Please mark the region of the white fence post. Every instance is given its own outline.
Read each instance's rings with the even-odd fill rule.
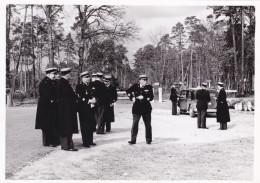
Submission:
[[[159,88],[159,102],[162,102],[162,88]]]

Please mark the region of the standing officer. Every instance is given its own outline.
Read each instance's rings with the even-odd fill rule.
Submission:
[[[39,97],[36,116],[36,120],[35,129],[41,129],[42,131],[43,146],[50,146],[55,147],[60,144],[58,126],[57,105],[57,103],[55,87],[54,81],[55,75],[58,71],[57,68],[48,68],[44,71],[46,72],[46,77],[40,82],[39,87],[39,93],[40,97]]]
[[[88,147],[90,147],[90,145],[95,145],[97,144],[93,143],[93,131],[94,115],[91,111],[91,107],[90,100],[91,99],[93,98],[91,88],[90,76],[88,71],[87,71],[80,73],[80,76],[82,80],[82,84],[77,84],[76,88],[76,92],[78,96],[78,109],[80,122],[80,126],[83,144],[83,146]]]
[[[104,83],[106,87],[107,97],[105,104],[105,122],[102,129],[104,132],[105,125],[106,127],[106,132],[110,132],[111,130],[111,122],[113,122],[115,121],[114,110],[114,104],[117,100],[117,93],[116,88],[111,82],[112,76],[110,75],[105,75],[104,78]]]
[[[64,68],[62,69],[61,70],[61,77],[59,81],[57,86],[58,108],[59,123],[60,129],[61,149],[63,150],[72,151],[76,151],[78,150],[74,148],[74,146],[72,138],[73,133],[78,133],[77,116],[77,110],[76,103],[77,97],[70,84],[69,83],[71,76],[70,74],[71,70],[70,68]]]
[[[227,122],[230,122],[229,108],[228,107],[226,99],[226,93],[224,87],[223,89],[223,84],[222,82],[218,82],[218,86],[219,92],[217,100],[217,122],[221,123],[220,124],[220,126],[219,130],[227,130]]]
[[[171,90],[170,99],[172,102],[172,115],[177,115],[177,104],[178,94],[175,88],[175,86],[173,83]]]
[[[105,134],[102,130],[102,128],[104,124],[105,111],[105,107],[106,93],[106,89],[105,85],[102,80],[103,74],[103,73],[98,72],[95,81],[93,82],[93,86],[94,94],[93,94],[96,100],[95,105],[95,118],[97,125],[97,129],[96,134]]]
[[[196,94],[197,103],[196,108],[197,106],[197,127],[200,128],[209,129],[206,126],[206,117],[208,106],[208,102],[210,102],[210,96],[209,91],[205,90],[207,86],[207,84],[206,83],[202,83],[202,89],[198,90]]]
[[[130,100],[134,101],[133,108],[132,106],[133,122],[131,132],[131,140],[127,143],[131,144],[135,144],[138,132],[138,127],[139,121],[141,117],[142,116],[145,126],[145,130],[146,142],[147,144],[151,144],[152,140],[152,134],[151,117],[152,105],[151,107],[150,101],[152,101],[154,97],[153,93],[152,86],[147,84],[147,76],[145,75],[140,75],[139,78],[139,83],[136,83],[129,88],[126,92]]]

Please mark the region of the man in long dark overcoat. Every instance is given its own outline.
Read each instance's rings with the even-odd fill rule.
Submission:
[[[90,145],[96,145],[93,141],[93,123],[95,123],[94,118],[94,114],[92,110],[91,109],[91,105],[90,101],[93,97],[92,88],[92,84],[90,81],[91,79],[88,71],[85,71],[80,74],[81,80],[82,78],[82,82],[81,84],[77,84],[76,88],[76,92],[78,96],[78,110],[80,122],[80,126],[83,144],[83,146],[88,147],[90,147]]]
[[[106,87],[107,97],[105,104],[105,121],[102,130],[103,130],[103,132],[106,127],[106,132],[110,132],[111,130],[111,122],[113,122],[115,121],[114,108],[114,104],[117,100],[117,92],[116,88],[111,82],[112,76],[110,75],[105,75],[104,78],[104,83]]]
[[[36,118],[35,129],[41,129],[42,131],[43,146],[51,146],[55,147],[60,144],[59,135],[59,130],[57,108],[56,87],[54,82],[55,76],[58,71],[57,68],[48,68],[44,71],[46,72],[46,77],[40,82],[39,87],[39,98],[37,108]]]
[[[77,97],[70,84],[69,83],[71,76],[70,74],[71,70],[70,68],[64,68],[62,69],[61,70],[61,77],[59,81],[57,86],[58,108],[59,126],[60,130],[61,148],[63,150],[72,151],[76,151],[78,150],[74,148],[74,146],[72,138],[73,133],[78,133],[77,116],[77,110],[76,103]]]
[[[172,115],[177,115],[177,104],[178,94],[176,90],[175,86],[173,83],[171,90],[170,99],[172,102]]]
[[[197,127],[200,128],[209,129],[206,126],[206,117],[208,106],[208,102],[210,102],[210,95],[209,91],[206,90],[207,85],[206,83],[202,83],[202,89],[199,89],[196,94],[197,103],[196,108],[197,106]]]
[[[106,89],[105,85],[102,80],[103,76],[103,73],[99,72],[98,71],[96,79],[93,83],[92,88],[94,91],[94,93],[93,94],[96,100],[95,107],[95,118],[97,125],[97,129],[96,134],[105,134],[102,130],[103,124],[104,126],[105,112],[105,107],[106,93]]]
[[[136,83],[129,88],[126,92],[130,100],[134,101],[133,108],[132,106],[133,122],[131,132],[131,140],[127,143],[131,144],[135,144],[138,132],[139,121],[142,116],[145,126],[145,132],[146,142],[147,144],[151,144],[152,140],[152,134],[151,117],[152,105],[151,107],[150,101],[152,101],[154,97],[153,93],[152,86],[147,84],[147,76],[145,75],[140,75],[139,78],[139,83]]]
[[[226,93],[222,82],[218,82],[218,86],[219,92],[217,100],[217,122],[221,123],[220,124],[220,126],[219,130],[227,130],[227,122],[230,122],[230,118],[228,105],[226,99]]]

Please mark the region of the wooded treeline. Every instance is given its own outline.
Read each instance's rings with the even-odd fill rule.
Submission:
[[[103,6],[81,5],[70,6],[73,11],[77,12],[74,21],[71,25],[65,25],[62,20],[71,15],[64,10],[64,6],[60,5],[13,5],[9,4],[6,9],[6,88],[10,88],[11,94],[18,90],[24,92],[33,97],[37,97],[37,87],[42,78],[45,76],[44,72],[45,68],[54,66],[59,68],[66,67],[71,67],[73,76],[72,84],[75,85],[79,82],[79,74],[83,71],[88,70],[91,72],[96,72],[101,71],[105,73],[111,73],[121,86],[126,86],[127,80],[130,81],[134,76],[133,71],[130,69],[129,62],[126,55],[128,51],[124,45],[126,41],[136,37],[138,29],[134,21],[127,19],[124,7],[119,6],[101,5]],[[70,26],[70,32],[64,30],[64,26]],[[67,19],[66,23],[70,24]]]
[[[125,42],[137,37],[139,29],[134,21],[126,19],[126,12],[124,7],[108,5],[97,6],[87,5],[75,5],[73,11],[78,12],[73,22],[66,21],[66,25],[62,21],[69,16],[62,5],[15,5],[11,4],[6,6],[6,88],[10,88],[10,92],[14,93],[18,90],[25,92],[31,97],[37,97],[37,88],[40,81],[45,75],[44,71],[47,66],[55,66],[59,68],[68,66],[73,68],[73,86],[79,82],[79,74],[83,71],[101,71],[105,73],[111,73],[117,80],[121,88],[127,88],[129,84],[135,82],[138,74],[143,73],[147,74],[151,83],[159,82],[166,92],[172,83],[181,83],[187,87],[196,87],[202,82],[210,82],[213,87],[218,80],[224,82],[227,89],[236,89],[240,95],[252,94],[253,90],[255,39],[255,8],[251,6],[227,6],[207,7],[213,9],[213,14],[207,17],[207,21],[203,21],[194,16],[187,17],[184,22],[179,22],[172,27],[172,31],[162,36],[156,43],[147,45],[141,48],[135,53],[133,62],[128,59]],[[66,26],[70,26],[70,32],[64,30]],[[130,62],[135,63],[132,68]]]
[[[207,18],[204,22],[195,16],[187,17],[182,23],[180,22],[173,26],[171,32],[163,35],[155,44],[149,44],[139,49],[135,54],[135,70],[144,70],[152,82],[159,82],[166,92],[172,83],[183,83],[183,87],[197,87],[203,82],[208,82],[211,87],[215,87],[218,81],[224,82],[227,89],[237,90],[239,95],[252,94],[254,88],[253,84],[255,68],[254,66],[255,38],[255,8],[252,6],[219,6],[215,7],[207,7],[213,9],[213,14],[207,16]]]

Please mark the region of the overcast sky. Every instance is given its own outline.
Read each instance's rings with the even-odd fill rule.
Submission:
[[[176,25],[176,23],[180,22],[183,24],[186,17],[191,16],[195,16],[203,21],[207,21],[206,20],[207,15],[211,14],[212,10],[207,8],[206,6],[129,6],[127,9],[130,18],[133,18],[136,22],[137,26],[141,28],[139,35],[140,40],[131,41],[127,45],[129,51],[128,56],[131,61],[133,59],[133,55],[139,48],[144,46],[147,44],[151,44],[153,43],[152,39],[159,39],[162,35],[167,33],[171,33],[172,27]]]
[[[139,40],[130,40],[125,44],[128,49],[128,56],[129,60],[133,60],[133,56],[138,49],[148,44],[152,44],[151,36],[154,39],[158,39],[164,34],[171,32],[171,28],[179,22],[184,23],[185,18],[189,16],[195,16],[205,22],[207,15],[212,14],[212,10],[207,8],[206,6],[126,6],[126,10],[129,18],[135,21],[137,26],[140,28],[139,36]],[[65,16],[64,24],[66,31],[71,31],[70,28],[74,21],[74,17],[77,16],[78,11],[71,6],[65,6],[64,16]]]

